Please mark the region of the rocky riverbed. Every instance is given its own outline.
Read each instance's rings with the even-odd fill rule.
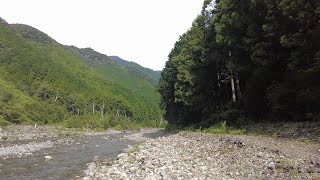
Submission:
[[[62,127],[52,126],[42,126],[32,125],[23,126],[13,125],[15,126],[0,127],[0,158],[4,159],[11,158],[19,158],[24,156],[31,155],[35,152],[47,148],[51,148],[55,146],[66,144],[70,144],[73,140],[68,137],[79,136],[86,136],[107,135],[121,133],[123,132],[118,131],[113,131],[111,130],[103,132],[98,132],[90,130],[84,130],[80,131],[75,129],[70,129]]]
[[[144,133],[138,133],[126,136],[129,139],[138,139],[144,142],[136,146],[129,147],[114,160],[100,160],[89,163],[83,179],[230,179],[320,179],[320,149],[319,145],[309,145],[302,142],[264,137],[244,136],[219,135],[185,132],[180,132],[173,134],[158,134],[158,136],[150,137],[144,135]]]
[[[87,130],[83,130],[79,131],[74,129],[69,129],[61,127],[41,126],[9,126],[1,129],[0,136],[0,179],[12,180],[19,179],[73,179],[83,171],[87,166],[85,165],[93,160],[114,158],[130,145],[136,144],[137,142],[122,137],[128,134],[132,134],[133,132],[114,131],[110,130],[103,132],[98,132]]]

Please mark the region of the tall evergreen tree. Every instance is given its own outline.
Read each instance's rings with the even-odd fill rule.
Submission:
[[[265,119],[271,117],[275,119],[305,119],[320,112],[320,73],[320,45],[319,41],[320,35],[320,2],[304,0],[205,0],[201,13],[195,20],[192,26],[177,42],[170,54],[160,82],[159,91],[162,97],[162,104],[167,113],[166,117],[170,123],[177,123],[186,125],[194,123],[205,125],[213,123],[217,120],[225,120],[234,124],[239,124],[237,119],[244,115],[257,119]]]

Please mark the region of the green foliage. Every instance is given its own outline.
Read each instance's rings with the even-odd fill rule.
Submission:
[[[10,26],[14,32],[15,31],[18,34],[23,38],[34,41],[41,43],[50,43],[55,42],[53,39],[46,34],[38,30],[37,29],[27,25],[19,24],[10,24]]]
[[[127,70],[130,74],[138,78],[143,79],[147,81],[152,84],[152,85],[157,86],[158,83],[160,78],[160,71],[155,71],[151,69],[147,68],[145,68],[136,63],[129,61],[124,60],[117,56],[111,56],[108,58],[112,59],[112,60],[123,68]]]
[[[130,157],[131,153],[132,154],[140,151],[140,149],[138,145],[136,145],[132,147],[129,151],[128,153]]]
[[[107,129],[109,125],[109,119],[107,118],[102,119],[102,120],[97,116],[86,115],[84,116],[73,116],[67,119],[61,123],[64,126],[68,128],[72,128],[87,129]]]
[[[30,26],[17,24],[11,25],[0,22],[0,118],[12,123],[20,124],[36,122],[40,124],[55,123],[60,123],[66,121],[65,125],[69,127],[90,128],[106,128],[110,125],[109,116],[116,116],[122,118],[116,118],[115,127],[118,123],[122,129],[131,128],[131,124],[146,121],[152,121],[160,119],[162,113],[157,104],[159,103],[159,97],[152,85],[138,78],[133,78],[129,79],[129,74],[124,74],[121,78],[126,79],[121,82],[117,76],[123,72],[114,75],[114,78],[107,77],[121,68],[113,63],[111,68],[98,70],[87,65],[83,56],[87,56],[92,58],[105,57],[105,55],[100,54],[90,49],[86,49],[82,52],[81,56],[68,48],[57,43],[47,35]],[[130,79],[136,82],[135,86],[126,84]],[[106,117],[104,122],[98,120],[102,117]],[[110,71],[110,73],[103,71]]]
[[[309,119],[315,119],[311,115],[320,113],[320,83],[319,79],[320,65],[320,45],[318,41],[320,34],[319,14],[320,2],[301,0],[280,0],[256,1],[244,0],[240,1],[226,0],[206,0],[200,15],[194,21],[191,28],[178,39],[169,55],[165,68],[162,72],[158,90],[161,95],[161,105],[165,111],[165,116],[169,123],[179,126],[191,126],[207,128],[224,120],[228,126],[240,127],[246,124],[249,118],[259,121],[263,119],[283,119],[293,121],[301,121]],[[223,126],[216,131],[224,131]]]
[[[201,132],[217,134],[227,134],[238,135],[242,135],[244,134],[244,130],[240,129],[234,129],[227,126],[226,121],[221,121],[223,122],[217,123],[214,125],[208,128],[201,130]]]
[[[71,51],[78,56],[89,65],[92,66],[100,66],[98,65],[103,64],[107,63],[110,64],[115,64],[108,56],[95,51],[93,49],[89,48],[78,48],[74,46],[66,46],[66,48],[67,48]]]
[[[161,110],[158,105],[160,100],[160,95],[156,92],[156,88],[142,77],[137,76],[130,71],[117,64],[106,55],[101,54],[89,48],[81,49],[72,46],[68,49],[71,49],[74,54],[78,56],[106,79],[114,84],[113,93],[117,94],[121,94],[129,103],[134,103],[133,107],[136,112],[137,118],[136,119],[141,123],[145,121],[152,121],[156,120],[160,118],[162,114]],[[128,61],[120,60],[125,64],[130,64]],[[136,65],[141,69],[143,69],[140,65]],[[149,74],[145,75],[149,77]]]
[[[69,128],[86,129],[105,130],[111,128],[115,129],[116,130],[139,130],[142,126],[138,123],[134,121],[129,120],[128,118],[123,117],[119,117],[112,115],[108,115],[102,118],[98,116],[85,115],[83,116],[73,116],[58,124]]]
[[[1,116],[0,118],[0,127],[2,127],[7,126],[13,124],[3,119],[2,118]]]

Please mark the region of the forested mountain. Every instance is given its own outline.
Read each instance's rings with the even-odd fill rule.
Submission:
[[[138,64],[137,63],[121,59],[120,57],[116,56],[109,56],[112,60],[129,71],[130,73],[139,78],[142,78],[148,81],[155,86],[158,84],[160,78],[161,72],[162,71],[155,71],[151,69],[143,67]]]
[[[298,0],[243,0],[239,1],[229,0],[206,0],[200,14],[194,21],[191,28],[179,38],[168,57],[165,69],[162,71],[159,89],[162,101],[162,106],[166,111],[166,117],[170,123],[176,123],[184,125],[197,124],[201,127],[210,126],[216,122],[225,121],[229,124],[238,125],[245,122],[249,119],[258,121],[268,119],[276,121],[282,120],[301,121],[309,119],[320,120],[320,5],[320,1]]]
[[[150,113],[155,112],[159,113],[159,109],[160,97],[158,92],[157,94],[156,86],[145,79],[149,77],[149,79],[153,78],[148,76],[150,75],[145,73],[144,78],[138,75],[124,67],[119,65],[108,57],[108,56],[95,51],[90,48],[78,48],[74,46],[67,46],[73,53],[81,58],[85,62],[95,70],[101,74],[104,78],[112,82],[120,85],[129,89],[136,95],[140,97],[142,101],[147,102],[148,107],[144,107],[149,109]],[[137,64],[135,65],[141,69],[144,68]],[[126,63],[132,63],[122,60]],[[158,83],[155,80],[154,83]]]
[[[1,18],[0,26],[0,119],[16,123],[32,122],[47,123],[58,122],[72,118],[80,118],[85,116],[96,117],[103,119],[108,118],[108,121],[116,121],[122,119],[140,122],[158,120],[161,115],[160,110],[156,102],[145,101],[146,97],[138,94],[130,88],[106,78],[106,77],[87,65],[80,57],[42,32],[29,26],[17,24],[13,25],[8,24]]]
[[[93,66],[97,66],[101,64],[108,63],[115,64],[108,56],[95,51],[93,49],[89,48],[78,48],[74,46],[65,46],[69,49],[75,54],[78,56],[88,64],[88,65]]]

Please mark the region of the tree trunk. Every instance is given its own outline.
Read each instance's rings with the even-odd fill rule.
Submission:
[[[53,102],[57,102],[58,96],[59,93],[57,93],[55,97],[55,101]]]
[[[223,83],[223,87],[221,91],[223,91],[224,96],[224,100],[223,104],[224,104],[229,101],[230,97],[229,88],[228,87],[228,83],[224,82],[226,83]]]
[[[103,105],[101,111],[101,119],[105,118],[104,117],[104,102],[103,100]]]
[[[236,88],[238,100],[242,99],[242,96],[240,86],[240,82],[239,78],[236,78]]]
[[[94,102],[92,108],[93,114],[94,116],[95,110],[95,105]]]
[[[232,95],[232,101],[234,102],[238,101],[236,99],[235,87],[233,74],[231,77],[231,81]]]

